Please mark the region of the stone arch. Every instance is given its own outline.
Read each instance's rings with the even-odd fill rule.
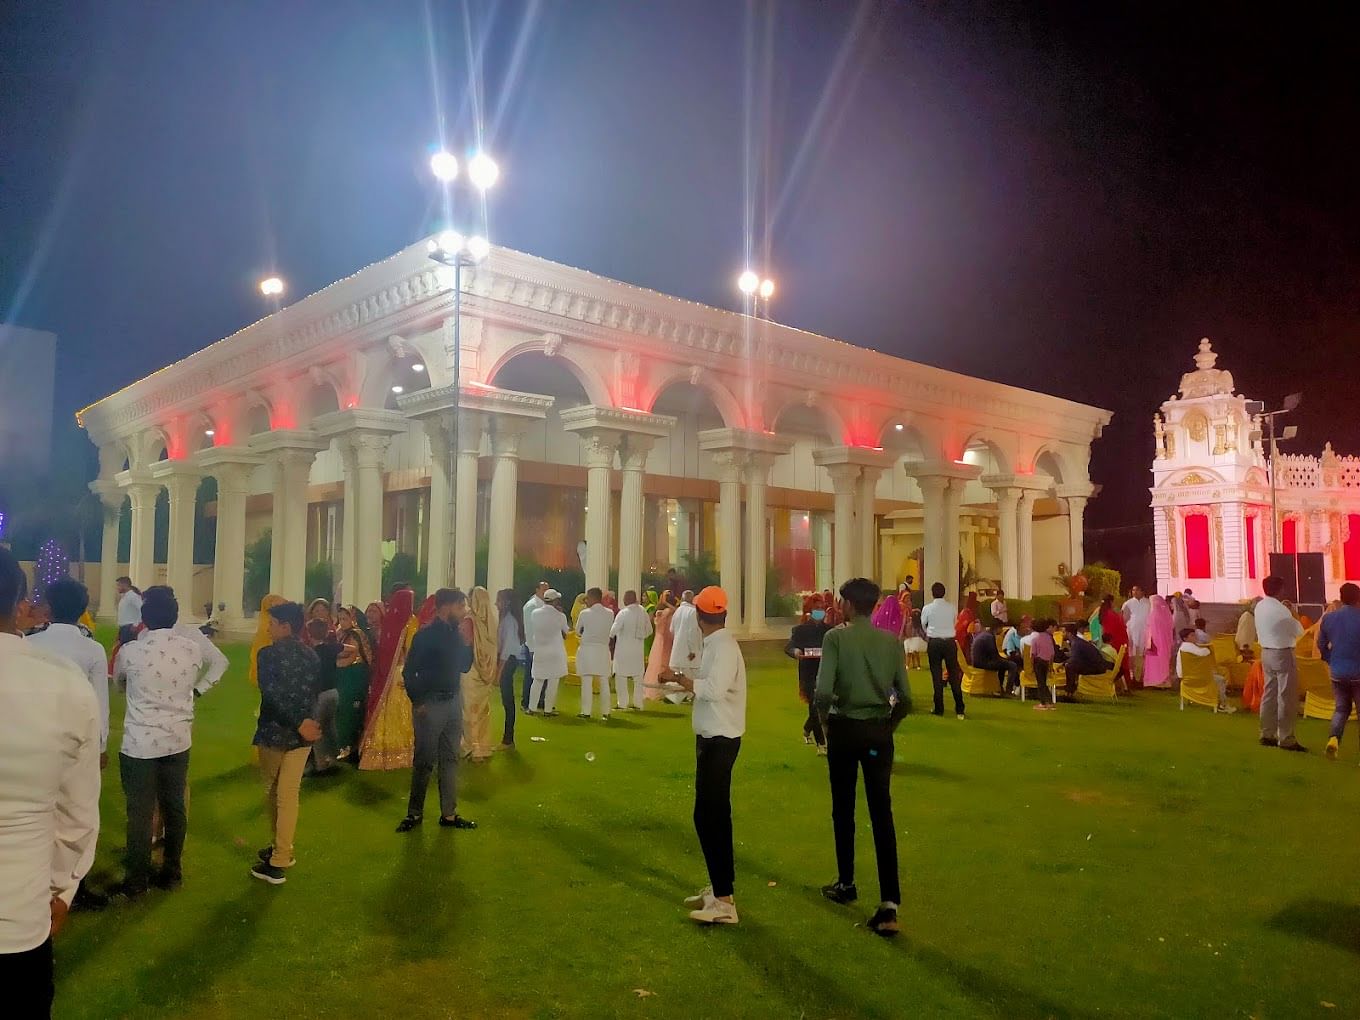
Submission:
[[[141,470],[149,468],[151,464],[166,458],[167,452],[172,446],[171,439],[166,429],[158,425],[153,425],[132,437],[128,443],[128,468],[135,470]]]
[[[273,426],[273,409],[266,397],[256,390],[246,394],[242,407],[241,421],[243,434],[240,438],[244,439],[250,436],[270,431]]]
[[[979,429],[974,431],[963,440],[954,459],[982,468],[983,474],[1009,474],[1014,472],[1017,459],[1013,441],[1011,437],[984,429]]]
[[[677,376],[656,392],[646,405],[646,409],[652,413],[670,415],[682,420],[692,418],[699,430],[723,427],[742,428],[740,416],[735,420],[729,417],[730,409],[724,409],[723,404],[712,388],[691,383],[688,377]]]
[[[774,395],[766,405],[766,413],[764,417],[770,431],[779,432],[782,426],[785,431],[798,431],[824,437],[831,446],[854,445],[851,431],[846,420],[826,397],[813,391],[798,394],[780,393]]]
[[[596,406],[614,407],[605,379],[588,359],[573,354],[568,346],[563,344],[548,345],[542,337],[515,345],[504,351],[481,381],[489,385],[503,385],[499,382],[505,369],[518,359],[523,362],[546,364],[550,375],[565,374],[571,376],[584,392],[588,402]]]
[[[668,390],[685,389],[706,395],[711,405],[715,408],[723,426],[730,428],[746,428],[747,420],[736,397],[713,373],[702,369],[682,366],[675,366],[655,376],[640,396],[641,408],[654,413],[658,402]]]
[[[899,462],[915,462],[936,459],[934,445],[930,438],[917,424],[910,421],[907,416],[894,416],[881,424],[877,431],[876,446],[895,456]]]
[[[320,367],[313,367],[301,381],[302,387],[299,410],[299,425],[307,425],[321,415],[341,410],[344,399],[343,387],[332,372]]]
[[[1085,472],[1079,469],[1065,450],[1059,444],[1044,442],[1037,445],[1030,456],[1020,458],[1017,469],[1022,472],[1048,474],[1059,484],[1068,484],[1079,483],[1085,480]]]

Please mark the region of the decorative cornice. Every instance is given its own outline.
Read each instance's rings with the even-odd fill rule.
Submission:
[[[717,428],[698,432],[699,449],[712,452],[730,450],[777,455],[788,453],[794,445],[792,440],[778,434],[728,428]]]
[[[458,409],[540,420],[544,419],[557,400],[554,396],[463,383],[455,396],[454,386],[434,387],[405,394],[396,401],[407,417],[420,418]]]
[[[587,405],[563,410],[559,416],[564,430],[577,432],[595,429],[605,429],[623,433],[638,433],[659,437],[670,435],[677,424],[677,419],[671,416],[652,414],[636,410]]]
[[[844,387],[866,388],[866,401],[893,407],[960,409],[1029,423],[1037,413],[1052,416],[1054,428],[1077,439],[1093,439],[1110,420],[1109,411],[997,383],[987,383],[764,320],[750,322],[741,314],[705,306],[499,247],[486,261],[463,272],[464,315],[488,314],[512,306],[539,315],[550,333],[562,319],[574,320],[579,334],[605,340],[617,331],[683,348],[686,360],[740,359],[782,370],[791,385],[833,392]],[[356,334],[356,344],[382,343],[420,320],[446,315],[453,301],[448,276],[428,260],[423,241],[327,287],[83,409],[76,417],[97,442],[137,424],[188,409],[210,392],[228,387],[239,391],[264,384],[264,372],[277,373],[280,363],[294,361],[302,373],[308,353],[344,334]]]
[[[318,417],[313,423],[313,430],[317,435],[328,439],[338,435],[354,432],[384,433],[390,435],[406,431],[408,426],[407,419],[399,413],[382,409],[352,408],[329,413]]]
[[[321,437],[311,430],[289,429],[280,429],[260,433],[250,437],[247,443],[251,449],[266,455],[292,451],[313,453],[327,448],[330,439]]]
[[[845,464],[874,468],[886,468],[891,466],[897,459],[879,448],[851,446],[840,446],[815,449],[812,454],[814,462],[820,466],[828,467]]]

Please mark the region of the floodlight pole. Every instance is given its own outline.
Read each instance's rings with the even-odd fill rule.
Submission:
[[[1280,542],[1280,525],[1278,509],[1277,476],[1277,459],[1278,451],[1275,424],[1276,413],[1268,414],[1270,465],[1270,486],[1272,517],[1272,552],[1276,554],[1281,553]]]

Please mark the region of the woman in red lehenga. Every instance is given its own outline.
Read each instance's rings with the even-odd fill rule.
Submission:
[[[376,660],[372,671],[365,715],[366,722],[372,718],[387,682],[404,633],[413,616],[414,592],[407,588],[393,592],[389,605],[383,608],[379,635],[376,650]]]
[[[971,664],[971,628],[973,623],[979,620],[978,598],[976,592],[969,592],[963,609],[956,618],[955,631],[956,641],[960,650],[960,656],[964,663]]]
[[[1099,613],[1099,619],[1103,640],[1113,648],[1117,656],[1121,649],[1125,650],[1120,674],[1127,692],[1132,676],[1132,658],[1128,648],[1130,640],[1126,624],[1121,613],[1114,608],[1113,595],[1107,594],[1102,601]]]

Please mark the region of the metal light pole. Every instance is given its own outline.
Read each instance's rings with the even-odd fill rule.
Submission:
[[[754,317],[760,317],[760,301],[765,301],[765,312],[764,317],[768,322],[770,300],[775,290],[775,282],[769,278],[763,278],[753,270],[747,269],[740,274],[737,281],[738,290],[744,295],[745,301],[744,312]]]
[[[1266,413],[1264,401],[1248,401],[1245,406],[1246,413],[1266,419],[1269,448],[1269,474],[1271,498],[1272,522],[1271,552],[1277,554],[1281,551],[1277,472],[1278,439],[1291,440],[1297,436],[1297,426],[1288,426],[1277,436],[1275,417],[1292,412],[1302,403],[1302,393],[1294,393],[1285,397],[1281,409]],[[1251,441],[1260,441],[1263,437],[1258,430],[1248,435]]]

